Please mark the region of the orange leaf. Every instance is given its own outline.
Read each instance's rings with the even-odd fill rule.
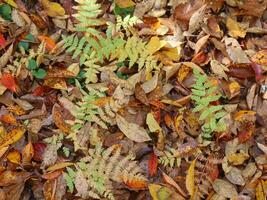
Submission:
[[[38,36],[38,39],[41,41],[46,43],[46,49],[50,51],[54,49],[56,46],[56,45],[55,41],[51,38],[47,36],[43,35],[39,35],[41,36]]]
[[[55,124],[59,129],[65,133],[69,133],[70,131],[70,125],[65,122],[63,116],[62,117],[61,107],[57,104],[56,103],[53,107],[52,112],[53,119],[55,123]]]
[[[61,168],[60,170],[56,170],[52,172],[49,172],[43,175],[42,176],[43,179],[52,180],[57,178],[62,174],[63,170]]]
[[[157,170],[158,160],[157,156],[153,151],[150,155],[150,158],[148,162],[148,167],[150,176],[155,176],[157,174]]]
[[[30,162],[33,157],[34,153],[34,149],[32,144],[30,141],[24,148],[22,151],[22,160],[23,164],[26,164]]]
[[[219,176],[219,170],[217,164],[208,163],[208,176],[212,181],[216,180]]]
[[[66,82],[64,78],[48,78],[47,80],[47,77],[44,81],[44,85],[49,87],[52,88],[62,90],[67,90],[67,86]]]
[[[46,79],[53,78],[74,78],[75,76],[75,74],[74,73],[70,71],[65,68],[61,67],[53,67],[53,68],[48,70],[47,72]]]
[[[25,110],[24,110],[18,105],[12,105],[7,108],[8,110],[16,115],[20,115],[18,116],[26,114]]]
[[[134,179],[130,181],[125,181],[125,183],[129,188],[134,189],[140,190],[142,189],[146,189],[148,185],[147,182],[147,181],[140,179]]]
[[[10,114],[6,114],[8,115],[2,115],[0,118],[0,120],[6,123],[13,125],[17,125],[17,122],[14,116]]]
[[[164,121],[167,126],[171,129],[174,127],[174,124],[172,119],[170,115],[170,113],[169,115],[168,113],[164,115]]]
[[[7,159],[11,162],[17,164],[19,164],[21,160],[21,156],[19,152],[16,150],[11,151],[9,154],[8,152]]]
[[[258,52],[252,56],[251,60],[255,63],[260,65],[264,65],[267,66],[267,50],[262,50]]]
[[[247,122],[247,123],[244,128],[238,135],[238,139],[239,143],[243,143],[249,140],[253,134],[254,130],[254,126],[252,122]]]
[[[51,90],[49,87],[43,86],[38,86],[34,89],[33,94],[35,96],[43,96],[44,95]]]
[[[2,33],[0,33],[0,47],[5,48],[6,45],[6,41]]]
[[[4,73],[1,78],[0,81],[1,84],[13,92],[17,92],[19,88],[18,87],[16,83],[16,81],[14,77],[10,74],[8,73]]]

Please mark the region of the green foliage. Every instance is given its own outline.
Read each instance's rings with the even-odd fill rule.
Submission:
[[[68,167],[67,168],[66,167],[67,171],[68,172],[64,173],[64,178],[66,182],[67,186],[72,194],[74,190],[74,182],[75,176],[76,174],[74,170]]]
[[[122,29],[126,31],[126,35],[129,36],[132,31],[132,27],[137,24],[141,22],[142,22],[139,18],[135,16],[131,17],[132,16],[128,15],[124,18],[122,18],[119,14],[117,17],[116,28],[116,30],[117,32],[122,30]]]
[[[89,0],[91,1],[85,0],[75,0],[78,4],[78,6],[74,6],[74,9],[76,9],[78,13],[73,16],[80,22],[75,26],[76,31],[81,32],[86,32],[86,36],[92,36],[99,37],[100,34],[101,33],[94,28],[96,26],[104,25],[103,24],[102,20],[98,19],[97,20],[98,15],[102,12],[101,7],[101,5],[97,3],[97,0]]]
[[[223,106],[221,105],[212,105],[212,102],[219,100],[221,96],[222,95],[218,93],[218,87],[211,82],[205,74],[201,74],[199,70],[194,70],[194,74],[196,81],[194,85],[192,87],[192,94],[191,98],[195,101],[196,105],[194,109],[193,108],[193,112],[199,112],[200,114],[199,120],[203,122],[204,122],[202,126],[203,136],[204,139],[209,139],[212,137],[212,133],[216,131],[217,132],[225,130],[225,125],[222,120],[221,122],[220,119],[226,114],[223,110],[222,112]]]
[[[10,5],[6,4],[2,4],[1,6],[0,4],[0,16],[4,18],[6,20],[7,20],[11,21],[12,17],[11,19],[11,14],[12,10]]]
[[[135,162],[131,160],[131,156],[121,157],[121,147],[117,145],[114,145],[106,149],[104,149],[98,145],[93,149],[89,149],[89,156],[85,157],[81,161],[77,166],[77,170],[74,183],[76,189],[79,195],[83,198],[94,197],[92,198],[100,199],[103,197],[113,200],[114,196],[112,192],[113,187],[112,186],[112,182],[123,183],[130,182],[135,180],[139,180],[146,181],[146,178],[142,175],[140,167]],[[73,190],[73,177],[69,176],[66,176],[69,187],[70,185],[70,190]]]
[[[157,67],[157,61],[154,57],[148,50],[146,46],[147,45],[146,42],[144,42],[139,38],[136,36],[132,36],[134,37],[128,38],[128,39],[124,47],[124,48],[119,49],[118,56],[118,62],[122,62],[128,59],[129,61],[129,67],[133,67],[136,62],[138,65],[138,69],[140,70],[144,67],[146,67],[148,69],[156,69]]]

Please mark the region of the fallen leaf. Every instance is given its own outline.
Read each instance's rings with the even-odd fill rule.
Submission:
[[[9,60],[11,55],[12,55],[13,49],[13,44],[11,44],[8,49],[0,58],[0,69],[1,69],[7,64]]]
[[[160,40],[159,37],[154,36],[154,37],[151,38],[146,47],[151,54],[153,54],[159,50],[164,46],[165,46],[166,42]]]
[[[156,176],[157,174],[158,159],[156,154],[153,152],[150,154],[149,162],[148,163],[148,167],[149,175],[152,176]]]
[[[265,181],[263,180],[259,180],[256,188],[256,198],[257,200],[261,200],[266,199],[267,192],[266,191],[267,183],[266,179]]]
[[[45,79],[44,82],[44,86],[45,86],[55,89],[62,90],[66,90],[68,89],[67,86],[66,82],[64,78],[48,78],[50,79]]]
[[[126,8],[131,7],[135,5],[135,4],[136,3],[131,0],[115,0],[115,3],[121,8]]]
[[[123,117],[118,114],[117,113],[116,118],[117,125],[122,132],[130,139],[133,141],[138,142],[143,142],[150,141],[151,139],[148,134],[146,130],[138,125],[134,123],[127,122]]]
[[[246,31],[244,27],[241,26],[243,25],[234,20],[230,17],[227,17],[226,24],[227,27],[229,31],[229,35],[232,37],[237,38],[239,37],[244,38],[246,35]]]
[[[227,68],[229,69],[228,74],[233,77],[236,77],[242,79],[250,78],[255,77],[255,73],[251,65],[252,64],[232,64]]]
[[[50,171],[49,172],[58,170],[63,169],[70,166],[74,165],[74,163],[70,162],[59,162],[61,163],[57,163],[53,165],[46,169],[46,171]]]
[[[16,164],[20,164],[21,159],[21,155],[20,154],[17,150],[12,150],[14,151],[9,152],[7,156],[7,159],[11,162]]]
[[[61,16],[65,15],[65,11],[63,7],[58,3],[54,2],[50,2],[49,0],[41,0],[41,3],[45,10],[48,16],[53,17]]]
[[[5,48],[6,44],[6,42],[5,38],[1,32],[0,35],[0,47]],[[1,62],[0,61],[0,63],[1,63]]]
[[[160,74],[156,73],[155,74],[152,78],[141,85],[141,86],[145,92],[146,93],[148,93],[154,90],[157,86],[159,75]]]
[[[195,169],[196,159],[192,161],[186,175],[186,180],[185,185],[186,183],[186,188],[190,196],[193,196],[195,191]]]
[[[50,37],[45,35],[39,35],[38,38],[40,41],[45,43],[46,47],[47,50],[51,51],[55,49],[56,48],[56,44],[54,40]]]
[[[205,16],[205,13],[206,5],[201,6],[198,10],[194,12],[189,21],[189,27],[188,31],[189,33],[193,33],[198,29],[200,28],[201,24],[201,22],[202,24]]]
[[[246,54],[242,49],[240,45],[236,39],[232,38],[225,38],[225,40],[226,50],[229,56],[234,63],[250,63],[250,60],[249,60],[247,55]]]
[[[152,113],[148,113],[146,119],[146,124],[148,125],[150,132],[154,132],[162,130],[161,129],[161,128],[158,123],[155,119]]]
[[[185,198],[187,197],[187,195],[179,185],[169,176],[165,173],[163,171],[163,177],[164,181],[172,186]]]
[[[149,186],[149,190],[151,197],[152,195],[153,200],[166,200],[170,199],[175,200],[181,200],[180,195],[179,195],[176,193],[171,189],[165,186],[160,185],[156,184],[150,184]]]
[[[267,50],[263,50],[259,51],[251,57],[252,62],[253,62],[260,65],[267,66]]]
[[[25,164],[29,164],[34,155],[34,150],[33,146],[31,142],[30,142],[23,148],[22,153],[22,162],[25,166]]]
[[[145,92],[139,83],[137,83],[135,87],[135,96],[137,100],[138,98],[138,100],[146,105],[150,104],[149,103],[149,101],[147,97]]]
[[[139,190],[146,189],[148,184],[147,185],[147,181],[141,179],[135,178],[133,178],[133,179],[129,181],[129,180],[123,182],[128,186],[128,187],[134,189]]]
[[[43,174],[42,177],[44,179],[48,180],[52,180],[58,178],[63,172],[63,170],[61,169],[59,170],[57,170]]]
[[[202,37],[196,42],[195,47],[195,53],[196,55],[207,42],[210,36],[211,35],[206,35]]]
[[[250,158],[250,157],[247,153],[243,152],[238,153],[230,154],[231,155],[227,156],[227,158],[230,164],[231,163],[233,165],[242,165],[246,160]]]
[[[25,181],[30,177],[31,173],[27,172],[17,172],[8,170],[1,173],[0,174],[0,185],[1,187],[5,186],[9,186],[15,184],[20,183]]]
[[[14,92],[18,92],[19,88],[14,77],[10,74],[8,73],[4,73],[1,78],[0,81],[0,83],[11,91]]]
[[[134,12],[134,16],[135,16],[141,19],[144,15],[147,12],[152,9],[155,2],[155,0],[149,0],[145,1],[141,1],[136,4]]]
[[[227,67],[216,60],[211,60],[210,64],[212,72],[220,78],[225,78],[223,79],[228,80],[228,77],[226,73],[224,73],[229,71],[229,69]]]
[[[236,198],[238,195],[236,188],[232,184],[227,181],[220,179],[216,179],[213,184],[213,188],[219,195],[224,197],[225,198]]]
[[[69,133],[71,129],[70,125],[66,123],[62,115],[61,108],[58,104],[54,104],[52,111],[52,114],[55,125],[62,131],[67,134],[68,133]]]
[[[5,133],[0,142],[0,148],[16,143],[24,134],[25,130],[24,128],[16,128],[14,129],[10,132],[6,134]]]

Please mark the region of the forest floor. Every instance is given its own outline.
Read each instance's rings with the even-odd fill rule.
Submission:
[[[63,200],[67,199],[150,200],[265,200],[267,193],[267,32],[267,0],[57,0],[0,0],[0,200]]]

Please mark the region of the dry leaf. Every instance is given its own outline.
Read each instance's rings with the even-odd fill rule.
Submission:
[[[186,188],[190,196],[193,196],[195,191],[195,169],[196,159],[192,161],[189,168],[187,172],[186,179]]]
[[[49,0],[41,0],[41,3],[45,10],[48,16],[53,17],[61,16],[65,15],[65,11],[63,7],[58,3],[54,2],[50,2]]]
[[[0,143],[0,148],[16,143],[24,134],[25,130],[24,128],[16,128],[14,129],[10,132],[6,134],[1,138]]]
[[[14,151],[9,152],[7,156],[7,159],[11,162],[16,164],[20,164],[21,159],[21,155],[20,154],[17,150],[12,150]]]
[[[187,196],[187,195],[179,185],[169,176],[163,172],[163,177],[164,181],[172,186],[177,189],[177,190],[182,196],[186,198]]]
[[[146,130],[138,125],[134,123],[127,122],[123,117],[117,114],[116,117],[117,126],[119,127],[119,128],[127,137],[133,141],[138,142],[143,142],[150,141],[151,139],[148,134]]]
[[[210,64],[212,72],[220,78],[225,78],[223,79],[228,80],[228,77],[226,73],[224,73],[229,71],[229,69],[227,67],[216,60],[211,60]]]
[[[8,49],[0,58],[0,70],[7,64],[12,54],[13,50],[13,44],[11,44]]]
[[[115,3],[121,8],[126,8],[134,6],[136,4],[131,0],[115,0]]]
[[[241,24],[234,20],[230,17],[227,17],[226,24],[227,27],[229,31],[229,35],[232,37],[237,38],[239,37],[244,38],[246,36],[246,32],[245,28],[242,27],[242,24]]]
[[[226,173],[225,175],[228,180],[232,183],[236,185],[245,185],[245,181],[243,177],[242,176],[241,170],[237,169],[239,168],[233,167],[232,167],[230,171],[231,172]]]
[[[154,76],[149,80],[142,84],[141,86],[145,92],[146,93],[148,93],[154,90],[157,86],[159,75],[157,71]]]
[[[200,27],[202,22],[203,22],[205,15],[205,13],[206,5],[204,5],[201,7],[195,12],[194,13],[191,17],[189,23],[189,27],[188,31],[189,33],[193,33]]]
[[[207,35],[205,36],[204,36],[198,40],[196,44],[195,45],[195,53],[196,55],[207,42],[210,36],[211,35]]]
[[[141,1],[137,3],[135,7],[134,16],[136,16],[141,19],[144,15],[147,12],[152,9],[155,2],[155,0],[149,0],[145,1]]]
[[[50,171],[55,171],[61,169],[63,169],[70,166],[74,165],[74,163],[70,162],[62,162],[58,163],[55,163],[57,164],[50,166],[51,167],[47,168],[47,171],[52,172]]]
[[[150,157],[148,163],[148,167],[149,175],[152,176],[156,176],[157,174],[158,158],[157,156],[153,151],[150,155]]]
[[[29,164],[34,155],[34,150],[33,146],[31,142],[30,142],[23,148],[22,153],[22,163],[25,164]]]
[[[64,119],[62,114],[62,110],[60,106],[57,104],[56,103],[53,107],[52,112],[53,119],[55,124],[59,129],[65,133],[69,133],[71,129],[70,125],[66,123]]]
[[[151,197],[152,195],[153,200],[170,200],[168,199],[175,200],[179,200],[183,199],[181,196],[174,191],[172,189],[165,186],[160,185],[156,184],[150,184],[149,186],[149,190]]]
[[[216,179],[213,184],[213,188],[219,195],[224,197],[227,198],[236,198],[238,195],[236,188],[234,187],[235,186],[226,181],[221,179]]]
[[[226,50],[229,56],[234,63],[250,63],[250,61],[247,55],[246,54],[242,49],[240,45],[236,39],[232,38],[225,38],[225,40]]]
[[[162,130],[161,129],[161,128],[158,123],[155,119],[152,113],[148,113],[146,119],[146,124],[147,124],[150,131],[150,132],[154,132]]]

